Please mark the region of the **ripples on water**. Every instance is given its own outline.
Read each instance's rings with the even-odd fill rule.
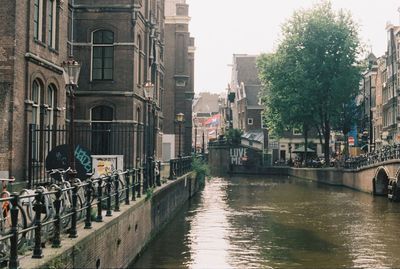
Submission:
[[[400,204],[390,203],[385,198],[375,198],[370,195],[342,188],[323,185],[283,177],[281,178],[235,178],[229,179],[215,178],[207,182],[205,189],[184,207],[136,263],[131,268],[350,268],[387,268],[400,267],[400,230],[397,228],[400,222]]]

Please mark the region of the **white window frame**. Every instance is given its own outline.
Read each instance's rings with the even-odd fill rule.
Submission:
[[[247,118],[247,124],[249,125],[253,125],[254,123],[254,119],[252,118]]]

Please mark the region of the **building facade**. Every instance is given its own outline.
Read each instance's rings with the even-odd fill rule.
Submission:
[[[166,0],[165,5],[165,88],[165,97],[162,103],[164,113],[163,136],[163,160],[168,160],[179,155],[179,149],[182,155],[190,155],[192,150],[192,101],[194,97],[194,53],[195,51],[194,38],[190,37],[189,26],[190,19],[189,14],[189,7],[185,0]],[[185,121],[179,125],[175,120],[175,116],[179,113],[183,113]]]
[[[77,124],[86,125],[100,131],[108,129],[127,129],[134,133],[129,138],[129,152],[125,151],[125,167],[142,167],[146,161],[146,157],[153,156],[160,160],[162,134],[160,129],[163,117],[161,106],[163,91],[164,71],[164,0],[158,0],[142,1],[138,0],[126,2],[122,0],[98,1],[75,0],[70,6],[70,36],[68,44],[74,57],[82,64],[79,86],[76,92],[77,116],[75,120]],[[119,147],[128,147],[128,145],[113,146],[120,138],[118,134],[107,136],[101,134],[96,137],[92,135],[92,153],[97,155],[108,154],[115,154],[121,152]],[[153,96],[145,97],[145,85],[148,81],[154,86]],[[97,143],[98,148],[94,147]]]
[[[40,178],[45,177],[45,160],[49,151],[58,145],[68,143],[66,137],[69,130],[72,108],[70,104],[74,96],[75,111],[74,115],[76,143],[81,143],[90,150],[93,155],[123,155],[124,168],[132,167],[141,168],[149,161],[160,160],[162,155],[162,132],[164,115],[162,105],[167,103],[163,102],[165,74],[165,45],[164,0],[120,0],[98,1],[74,0],[28,0],[26,1],[2,1],[0,7],[0,15],[2,19],[0,30],[0,99],[3,104],[0,108],[0,178],[14,176],[20,181],[27,180],[33,176]],[[67,92],[61,64],[71,57],[80,62],[81,70],[78,85],[73,94]],[[193,61],[190,51],[192,39],[188,44],[188,61]],[[187,85],[193,85],[193,79],[189,79]],[[193,67],[187,73],[193,76]]]
[[[0,100],[2,104],[0,108],[0,177],[14,176],[20,181],[25,180],[28,173],[28,153],[31,152],[32,158],[38,160],[44,157],[45,151],[34,148],[27,142],[30,124],[35,124],[39,128],[51,128],[65,122],[66,102],[65,86],[61,64],[66,59],[68,54],[67,50],[68,2],[56,0],[28,0],[26,1],[1,1],[0,16],[2,20],[0,30]],[[53,146],[54,140],[50,137],[44,136],[39,133],[35,138],[38,143],[48,148]]]

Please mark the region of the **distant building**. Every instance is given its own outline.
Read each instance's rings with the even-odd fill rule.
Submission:
[[[386,28],[388,36],[388,41],[386,55],[385,54],[386,62],[386,70],[383,70],[382,89],[382,104],[383,112],[382,110],[383,117],[382,138],[389,143],[400,143],[400,134],[398,124],[398,115],[399,111],[398,108],[399,98],[398,93],[400,84],[397,79],[400,75],[398,65],[400,58],[399,58],[400,32],[400,26],[396,26],[389,24]]]
[[[221,117],[222,115],[221,110],[225,101],[221,94],[206,92],[202,92],[195,96],[193,103],[193,147],[196,147],[198,150],[203,147],[203,135],[204,137],[204,146],[207,150],[207,143],[211,140],[216,139],[219,134],[222,134],[222,121]]]
[[[185,116],[185,120],[181,132],[181,145],[182,155],[190,155],[192,150],[192,102],[194,95],[194,55],[195,49],[194,38],[190,37],[189,26],[190,19],[189,14],[189,7],[186,3],[186,0],[165,0],[165,66],[164,89],[165,97],[162,103],[164,120],[163,121],[163,160],[168,160],[177,156],[179,147],[178,143],[179,139],[179,129],[175,120],[175,115],[182,112]]]
[[[244,54],[234,54],[233,58],[231,79],[230,88],[228,89],[228,93],[234,93],[235,98],[233,103],[228,105],[232,111],[233,128],[243,130],[242,143],[262,150],[267,149],[267,134],[266,130],[263,126],[261,114],[263,110],[263,107],[260,102],[259,94],[261,90],[261,83],[258,77],[258,71],[256,65],[257,56]]]

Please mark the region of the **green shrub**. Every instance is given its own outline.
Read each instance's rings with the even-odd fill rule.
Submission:
[[[199,158],[194,158],[192,164],[192,169],[196,174],[196,178],[199,179],[202,184],[204,183],[205,177],[209,175],[209,169],[207,165],[204,161]]]

